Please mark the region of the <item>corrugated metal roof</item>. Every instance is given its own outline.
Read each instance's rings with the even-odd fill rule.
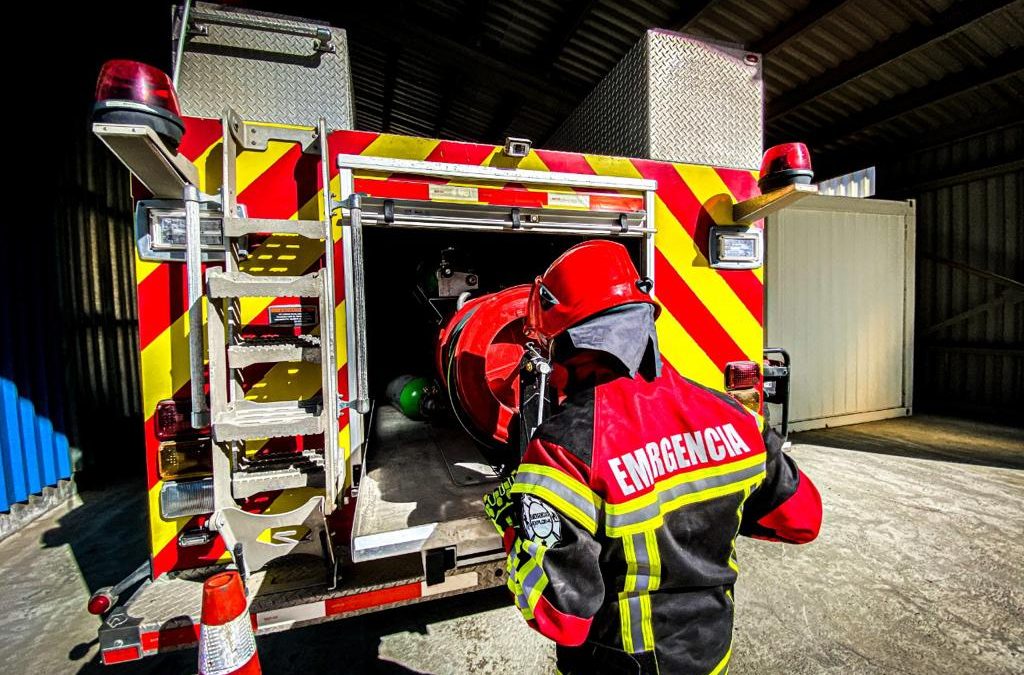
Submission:
[[[497,142],[507,135],[526,136],[542,142],[649,27],[665,27],[742,45],[764,53],[767,140],[809,139],[820,155],[840,156],[854,148],[868,154],[935,133],[948,137],[959,126],[976,130],[989,119],[994,125],[1018,115],[1024,102],[1024,0],[913,0],[897,3],[880,0],[778,0],[758,3],[735,0],[688,2],[665,0],[422,0],[417,2],[385,1],[312,8],[312,13],[350,30],[358,128],[457,139]],[[251,5],[299,14],[295,6],[269,0]]]

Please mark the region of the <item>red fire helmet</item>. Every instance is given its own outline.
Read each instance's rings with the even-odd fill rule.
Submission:
[[[651,296],[652,280],[640,277],[625,247],[618,243],[602,240],[592,240],[573,246],[555,260],[543,275],[536,278],[530,293],[526,330],[530,336],[546,344],[569,328],[589,317],[612,308],[631,303],[647,303],[654,306],[656,318],[662,309]]]

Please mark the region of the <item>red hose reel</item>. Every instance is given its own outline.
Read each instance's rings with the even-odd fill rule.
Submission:
[[[474,437],[480,442],[493,447],[507,444],[510,440],[510,429],[519,407],[519,367],[528,341],[524,329],[530,285],[519,285],[491,294],[472,299],[460,308],[440,333],[436,352],[437,366],[442,382],[448,391],[456,414]]]

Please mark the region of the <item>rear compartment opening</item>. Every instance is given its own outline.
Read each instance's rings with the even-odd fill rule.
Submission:
[[[572,245],[593,237],[541,234],[367,227],[364,231],[364,248],[369,386],[374,405],[361,469],[353,534],[352,560],[357,562],[455,546],[460,564],[468,564],[501,551],[493,527],[484,520],[481,499],[499,479],[493,465],[494,452],[483,449],[451,410],[434,410],[423,418],[413,420],[389,400],[388,386],[401,376],[425,377],[447,402],[438,372],[436,347],[440,331],[457,309],[456,297],[428,297],[431,277],[446,267],[457,280],[460,274],[472,274],[475,288],[464,300],[528,283],[543,272],[554,259]],[[620,238],[640,265],[642,238]]]

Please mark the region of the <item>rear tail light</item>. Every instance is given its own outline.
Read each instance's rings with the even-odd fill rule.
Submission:
[[[87,611],[94,615],[101,616],[108,612],[118,598],[112,593],[112,587],[105,587],[96,591],[90,598],[87,605]]]
[[[759,384],[761,375],[759,366],[756,362],[748,361],[732,362],[726,364],[725,373],[725,383],[727,391],[756,388]]]
[[[165,442],[160,444],[158,458],[158,471],[161,479],[168,480],[192,476],[210,475],[212,471],[212,443],[208,440]]]
[[[194,438],[209,436],[210,432],[209,426],[199,429],[192,428],[190,419],[191,413],[191,403],[186,400],[169,399],[161,401],[157,404],[154,417],[155,433],[158,439],[163,441]]]
[[[764,155],[760,171],[758,184],[763,194],[792,184],[810,184],[813,174],[809,150],[804,143],[786,143],[769,148]]]
[[[168,481],[162,484],[160,495],[160,509],[161,515],[165,520],[211,513],[214,509],[213,478],[205,478],[197,480],[177,481]]]
[[[110,124],[137,124],[151,127],[172,150],[176,150],[184,131],[184,125],[180,117],[180,105],[170,77],[159,69],[139,62],[126,60],[113,60],[107,62],[101,69],[96,88],[96,101],[93,112],[93,121]]]

